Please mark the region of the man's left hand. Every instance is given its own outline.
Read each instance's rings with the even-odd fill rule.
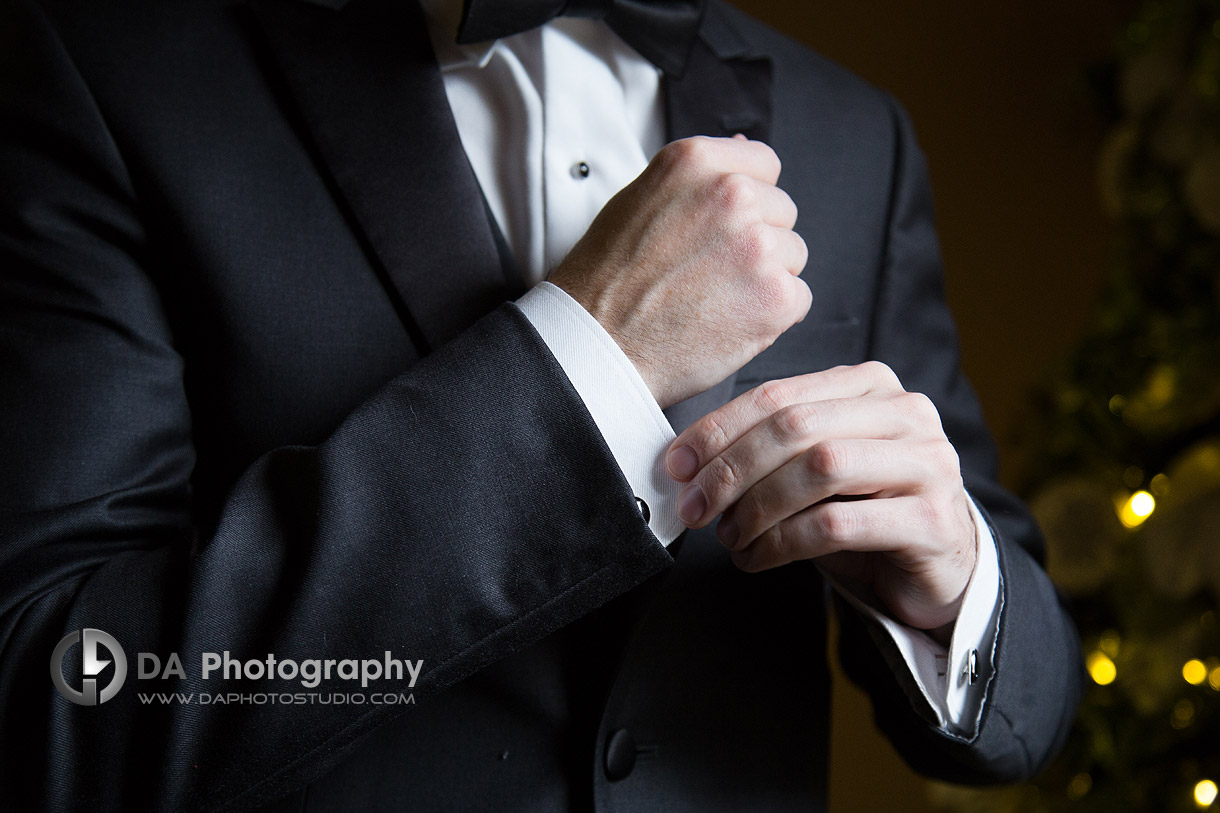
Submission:
[[[945,435],[937,409],[925,395],[906,392],[894,373],[883,363],[870,362],[765,383],[698,420],[675,440],[666,454],[666,467],[673,478],[688,483],[679,497],[679,513],[690,528],[704,527],[723,511],[717,534],[739,568],[753,572],[811,558],[831,577],[868,587],[898,621],[945,638],[955,619],[975,565],[975,529],[955,450]]]

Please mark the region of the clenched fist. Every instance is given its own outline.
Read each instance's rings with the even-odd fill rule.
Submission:
[[[806,314],[812,301],[809,287],[799,278],[808,256],[804,241],[792,230],[798,213],[790,197],[776,186],[781,167],[777,155],[765,144],[740,137],[730,139],[695,137],[664,146],[641,175],[606,204],[589,229],[550,277],[599,321],[634,364],[662,408],[704,391],[745,364]]]

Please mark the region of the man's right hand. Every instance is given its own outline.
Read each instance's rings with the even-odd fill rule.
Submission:
[[[782,166],[770,146],[738,136],[731,139],[697,137],[674,142],[661,149],[641,175],[607,203],[586,233],[549,278],[598,320],[634,364],[662,408],[699,393],[736,371],[806,314],[812,301],[809,287],[799,278],[809,254],[803,240],[792,230],[798,213],[795,204],[776,184]]]

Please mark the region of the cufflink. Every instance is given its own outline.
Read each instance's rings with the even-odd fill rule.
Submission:
[[[650,521],[650,510],[648,504],[643,499],[636,497],[637,508],[646,524]]]
[[[972,649],[968,656],[962,673],[969,685],[974,685],[977,681],[979,676],[978,663],[978,653],[977,649]]]

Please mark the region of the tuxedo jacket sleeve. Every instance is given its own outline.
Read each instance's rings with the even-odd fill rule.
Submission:
[[[726,25],[749,42],[749,51],[772,55],[775,108],[771,142],[785,162],[780,184],[791,194],[801,212],[797,227],[811,249],[804,277],[815,293],[810,315],[738,374],[738,387],[801,372],[813,357],[815,368],[879,358],[892,368],[907,390],[927,394],[937,407],[946,433],[960,457],[965,485],[986,516],[997,545],[1002,580],[998,634],[994,653],[979,653],[995,670],[986,678],[984,709],[972,736],[951,735],[930,722],[933,716],[891,641],[843,603],[840,654],[845,671],[871,695],[877,724],[911,765],[927,775],[967,783],[1021,780],[1040,769],[1056,752],[1073,723],[1083,670],[1075,628],[1042,567],[1043,545],[1037,526],[1018,500],[999,486],[996,453],[976,398],[962,370],[955,327],[946,304],[927,167],[906,112],[890,96],[730,8]]]
[[[968,784],[995,779],[1018,780],[1038,771],[1058,749],[1074,718],[1082,671],[1075,630],[1042,566],[1043,548],[1039,531],[1022,504],[996,484],[997,464],[992,443],[979,417],[979,408],[958,363],[953,322],[944,304],[926,168],[904,113],[895,107],[895,183],[874,325],[870,338],[870,356],[886,359],[908,390],[933,394],[946,433],[960,456],[966,489],[983,509],[997,547],[1002,583],[995,651],[980,651],[985,683],[981,719],[962,721],[972,734],[962,737],[929,725],[911,725],[911,708],[930,718],[920,702],[920,692],[888,638],[866,628],[868,623],[842,605],[841,656],[845,670],[873,696],[876,721],[911,765],[924,773]],[[966,679],[956,673],[947,675],[950,682]],[[872,638],[878,647],[860,645]]]
[[[193,2],[0,0],[0,732],[0,798],[52,808],[248,809],[322,778],[402,711],[390,706],[141,705],[136,691],[217,692],[199,673],[200,652],[228,650],[237,658],[422,658],[417,704],[439,709],[470,680],[665,570],[668,581],[637,626],[608,709],[668,737],[653,761],[605,792],[626,810],[667,800],[673,810],[789,800],[798,810],[818,788],[825,717],[820,650],[825,586],[811,565],[751,577],[735,572],[710,533],[688,535],[677,566],[650,533],[594,424],[546,347],[515,308],[478,191],[457,139],[418,13],[402,0]],[[1005,595],[994,669],[977,738],[953,739],[932,727],[869,636],[846,622],[844,662],[873,695],[880,723],[912,762],[935,774],[982,780],[1020,778],[1045,760],[1068,725],[1078,682],[1076,641],[1038,562],[1037,534],[1022,509],[995,485],[994,461],[977,405],[962,377],[942,293],[924,169],[905,119],[889,98],[717,2],[712,4],[695,58],[706,63],[666,89],[672,135],[754,133],[774,75],[772,141],[786,161],[783,184],[799,204],[816,302],[808,318],[714,392],[671,419],[680,424],[762,380],[878,357],[937,403],[973,494],[992,519],[1000,550]],[[100,707],[73,707],[51,688],[46,665],[58,641],[85,626],[110,632],[127,652],[179,653],[188,671],[184,681],[136,681]],[[753,630],[734,601],[784,623]],[[725,698],[703,703],[691,685]],[[336,679],[316,691],[351,690]]]
[[[788,374],[799,343],[808,355],[821,341],[835,346],[830,355],[841,364],[879,358],[890,366],[908,391],[925,393],[936,405],[946,434],[959,455],[965,486],[985,514],[997,545],[1002,583],[996,648],[979,656],[995,668],[987,675],[981,719],[969,737],[940,730],[891,640],[842,602],[839,647],[844,670],[871,695],[877,724],[909,764],[926,775],[958,782],[1018,781],[1037,772],[1057,753],[1074,719],[1083,675],[1075,627],[1042,567],[1043,541],[1036,525],[1019,500],[999,486],[997,455],[977,401],[961,367],[955,326],[944,297],[942,270],[926,164],[903,106],[817,56],[775,60],[777,105],[775,146],[786,159],[781,180],[801,209],[799,226],[811,250],[804,276],[814,290],[813,327],[799,326],[778,340],[782,353],[761,356],[738,376],[761,380]],[[783,54],[794,46],[770,32],[753,30],[743,15],[732,15],[734,25],[757,36],[767,50]],[[866,266],[867,276],[841,273],[848,266]],[[851,238],[824,227],[828,222],[850,230]],[[809,109],[837,111],[837,122]]]
[[[200,652],[230,650],[236,658],[379,658],[384,650],[424,663],[414,694],[418,703],[485,665],[545,635],[643,580],[671,559],[650,532],[591,419],[540,339],[512,305],[500,307],[416,364],[401,349],[392,363],[410,369],[365,395],[314,443],[271,448],[249,463],[221,496],[192,492],[192,472],[201,459],[197,412],[225,393],[192,392],[181,342],[157,286],[193,270],[160,260],[124,160],[72,62],[39,12],[22,2],[5,2],[0,23],[0,268],[0,664],[0,798],[20,809],[156,809],[246,807],[296,787],[334,762],[350,742],[401,710],[392,706],[306,705],[285,712],[272,706],[139,708],[134,691],[135,652],[180,653],[189,678],[181,684],[144,682],[149,690],[215,690],[199,678]],[[113,634],[131,659],[128,690],[98,708],[76,707],[53,694],[46,663],[61,637],[86,626]],[[317,319],[322,340],[341,343],[344,337],[320,325],[340,313],[376,321],[344,301],[317,301],[290,315],[268,305],[268,318]],[[233,375],[281,377],[316,373],[270,366]],[[198,342],[228,341],[225,325],[199,325]],[[315,691],[351,691],[352,685],[335,681]]]

